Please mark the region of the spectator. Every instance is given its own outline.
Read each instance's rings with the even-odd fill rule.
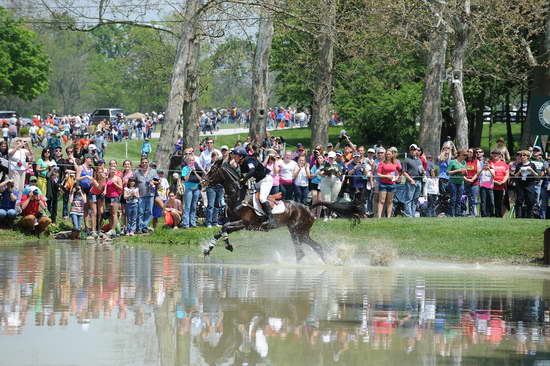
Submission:
[[[8,151],[9,161],[9,177],[14,183],[15,190],[18,192],[22,192],[24,188],[27,168],[27,161],[31,161],[35,158],[32,152],[28,145],[28,142],[18,138],[14,140],[14,147]]]
[[[286,151],[284,155],[284,159],[278,161],[280,179],[280,183],[279,185],[280,189],[283,194],[283,200],[292,200],[294,195],[294,181],[293,177],[295,169],[297,168],[297,164],[292,158],[292,151]]]
[[[468,211],[470,216],[477,216],[477,210],[479,191],[479,174],[481,170],[481,163],[477,158],[478,154],[476,149],[468,149],[466,161],[467,169],[467,173],[464,179],[464,188],[468,201]]]
[[[126,203],[125,208],[127,224],[126,229],[126,236],[134,236],[139,229],[138,222],[138,205],[140,197],[139,190],[136,185],[137,181],[135,177],[130,177],[128,180],[127,185],[124,189],[124,200]]]
[[[448,171],[448,166],[452,158],[451,148],[448,146],[443,146],[442,150],[438,158],[439,170],[439,176],[438,174],[439,182],[439,190],[441,196],[449,192],[448,187],[449,178]]]
[[[148,233],[148,227],[152,219],[152,211],[153,209],[155,188],[152,181],[157,174],[156,170],[149,167],[149,159],[142,156],[140,166],[134,173],[139,191],[139,197],[138,230],[143,233]]]
[[[386,209],[386,216],[391,218],[393,209],[393,199],[395,192],[395,183],[399,178],[401,171],[401,169],[397,162],[393,151],[387,150],[384,156],[384,160],[378,163],[377,173],[380,181],[379,184],[378,218],[382,218],[384,211],[384,206]]]
[[[309,193],[309,180],[310,172],[308,164],[306,164],[306,157],[301,155],[298,159],[297,167],[295,169],[293,174],[295,193],[295,199],[296,201],[305,205],[307,204]]]
[[[369,181],[363,178],[368,176],[366,165],[361,161],[362,157],[360,152],[355,152],[352,156],[352,161],[347,165],[346,169],[346,173],[349,178],[349,188],[350,198],[353,200],[360,200],[364,201],[366,197],[365,192],[365,184]],[[370,172],[372,173],[372,169]]]
[[[268,169],[273,180],[273,183],[270,194],[277,194],[280,190],[280,167],[278,163],[278,160],[276,151],[272,149],[268,149],[266,155],[264,162],[264,166]]]
[[[502,158],[505,162],[509,162],[511,159],[511,157],[507,147],[506,147],[504,139],[500,137],[496,140],[497,145],[494,149],[493,147],[493,151],[495,150],[499,152],[500,153]]]
[[[467,165],[465,161],[467,153],[464,149],[460,149],[455,160],[451,160],[448,166],[449,182],[449,189],[451,196],[449,215],[452,217],[461,216],[463,215],[461,201],[464,190],[464,178],[467,174]]]
[[[176,198],[175,192],[170,191],[168,195],[168,200],[164,207],[164,213],[165,221],[166,225],[172,228],[177,229],[181,222],[182,214],[182,204],[180,200]]]
[[[406,187],[407,193],[405,205],[405,211],[404,213],[406,217],[415,217],[419,197],[421,196],[422,190],[422,180],[425,175],[425,170],[419,157],[420,151],[419,147],[415,144],[409,146],[409,155],[404,159],[403,168],[403,174],[406,179]]]
[[[90,201],[91,205],[91,231],[92,236],[97,237],[99,231],[101,231],[102,225],[101,225],[105,208],[105,192],[107,177],[108,174],[104,166],[104,162],[100,166],[96,167],[92,181],[90,191],[91,197]]]
[[[220,226],[218,220],[219,215],[222,207],[222,203],[224,194],[224,188],[222,184],[218,184],[213,186],[208,186],[206,190],[207,201],[206,216],[205,225],[208,229],[213,226]],[[215,150],[211,152],[211,157],[210,159],[211,163],[207,165],[209,170],[212,164],[212,163],[219,159],[221,154]]]
[[[491,153],[491,168],[494,172],[493,187],[494,213],[490,216],[499,217],[503,217],[503,202],[506,191],[507,184],[509,177],[509,168],[507,163],[502,160],[502,154],[500,150],[494,149]]]
[[[84,228],[84,224],[83,220],[84,216],[84,209],[86,205],[87,196],[82,190],[79,184],[75,184],[72,188],[69,193],[69,197],[68,204],[70,208],[70,215],[74,231],[80,232]]]
[[[119,209],[120,205],[120,198],[123,192],[123,184],[122,179],[118,176],[116,167],[110,167],[106,183],[105,192],[105,197],[106,203],[109,207],[110,217],[110,231],[107,233],[110,235],[116,235],[118,232]]]
[[[494,170],[488,159],[485,160],[483,167],[479,175],[480,194],[481,208],[481,217],[489,217],[493,216],[494,210],[494,198],[493,194],[494,184]]]
[[[310,180],[309,189],[311,193],[312,200],[312,204],[315,204],[321,201],[320,189],[319,186],[322,178],[321,173],[321,169],[324,164],[324,156],[320,154],[316,157],[314,165],[310,169],[310,177],[309,175]],[[314,209],[314,214],[316,218],[320,218],[321,209],[320,205]]]
[[[184,213],[182,223],[182,227],[186,229],[190,227],[197,227],[196,216],[197,205],[200,195],[200,189],[201,173],[200,168],[196,162],[194,156],[191,155],[186,158],[186,164],[182,169],[181,175],[184,181],[185,192],[184,193]]]
[[[17,215],[17,211],[15,209],[17,198],[18,192],[15,191],[13,181],[8,179],[0,183],[0,223],[10,225],[14,222],[13,221]]]
[[[149,138],[145,138],[140,151],[142,156],[148,157],[152,150],[152,147],[149,141]]]
[[[61,192],[62,188],[60,173],[60,168],[55,165],[48,175],[46,195],[48,211],[49,211],[52,222],[56,222],[58,207],[59,193]]]
[[[5,141],[0,141],[0,172],[1,176],[0,178],[0,182],[2,182],[8,179],[9,169],[9,159],[8,150],[9,152],[8,143]]]
[[[340,179],[342,175],[342,171],[340,167],[336,162],[336,153],[332,151],[328,153],[327,160],[323,164],[320,173],[322,177],[319,186],[321,197],[321,202],[327,202],[331,203],[336,201],[340,192],[342,183]],[[325,215],[325,222],[329,219],[328,215]]]
[[[51,222],[50,218],[44,216],[42,211],[47,211],[46,200],[39,188],[35,185],[37,181],[36,177],[32,176],[29,180],[30,184],[28,191],[23,194],[19,203],[22,214],[22,218],[20,221],[20,226],[24,231],[38,235],[46,230]]]
[[[49,169],[57,164],[51,158],[51,152],[49,148],[47,148],[42,150],[41,157],[37,162],[36,167],[38,178],[38,186],[42,192],[47,192]]]
[[[533,218],[533,209],[537,199],[536,194],[535,185],[538,183],[536,167],[530,160],[530,152],[524,149],[521,153],[521,163],[516,165],[514,173],[515,178],[517,176],[516,187],[517,198],[515,208],[517,218]]]

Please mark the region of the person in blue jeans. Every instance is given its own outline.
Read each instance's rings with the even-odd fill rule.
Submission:
[[[14,191],[14,182],[11,180],[6,180],[0,184],[0,223],[5,223],[9,223],[14,220],[17,215],[17,211],[15,209],[17,198],[17,192]]]
[[[137,180],[133,177],[128,179],[127,185],[124,189],[125,210],[127,222],[126,233],[127,236],[133,236],[138,230],[138,212],[139,194],[139,190],[136,186]]]
[[[405,211],[404,213],[406,217],[415,217],[417,209],[418,200],[422,192],[423,177],[426,175],[422,165],[422,162],[419,158],[420,149],[415,143],[409,146],[409,156],[403,160],[403,174],[406,178],[407,198],[405,205]]]
[[[218,184],[211,187],[208,187],[206,191],[207,200],[206,219],[206,227],[218,226],[218,218],[220,210],[222,206],[222,201],[224,193],[224,189],[222,185]]]
[[[467,165],[465,161],[467,155],[466,150],[462,149],[458,151],[456,159],[450,161],[448,167],[449,183],[448,187],[450,192],[450,210],[449,214],[451,217],[462,216],[462,207],[461,200],[464,190],[464,178],[467,173]]]
[[[202,170],[195,160],[195,156],[191,155],[185,159],[186,164],[182,169],[181,176],[184,181],[185,192],[184,193],[184,213],[181,226],[182,228],[197,227],[196,216],[197,205],[200,195],[200,182],[203,174]]]
[[[155,192],[156,189],[153,180],[156,176],[158,178],[156,170],[150,167],[148,158],[142,156],[140,167],[133,173],[137,183],[137,187],[139,191],[138,220],[138,232],[147,233],[149,229],[147,229],[152,219],[152,214]]]

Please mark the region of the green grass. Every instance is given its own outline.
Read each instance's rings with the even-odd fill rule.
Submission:
[[[507,141],[506,123],[494,123],[492,130],[492,143],[489,147],[489,125],[484,123],[481,141],[481,147],[486,151],[490,151],[488,150],[496,145],[496,140],[500,137],[504,138],[505,141]],[[521,128],[521,124],[516,123],[512,123],[512,133],[514,140],[515,147],[519,148],[520,146]]]
[[[482,218],[420,218],[414,219],[392,218],[390,219],[373,219],[363,220],[359,226],[353,228],[348,220],[337,220],[326,223],[319,221],[315,223],[311,236],[325,247],[341,244],[350,244],[355,246],[357,255],[365,254],[371,244],[391,245],[396,248],[400,256],[410,258],[443,259],[458,261],[474,262],[535,263],[543,257],[543,233],[548,225],[544,220],[517,220]],[[166,253],[200,255],[200,244],[211,238],[216,229],[196,228],[187,230],[159,230],[151,235],[119,238],[119,242],[146,247]],[[286,229],[281,228],[267,233],[241,231],[231,235],[230,239],[235,248],[234,254],[224,251],[222,242],[213,254],[222,258],[245,259],[261,257],[272,253],[273,247],[292,251],[291,241]]]

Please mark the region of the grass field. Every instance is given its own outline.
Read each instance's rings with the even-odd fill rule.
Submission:
[[[355,246],[357,254],[365,254],[371,244],[392,246],[397,250],[400,257],[429,259],[441,259],[470,262],[539,263],[543,255],[543,232],[549,226],[544,220],[520,220],[469,218],[393,218],[391,219],[364,219],[359,226],[353,228],[348,220],[336,220],[326,223],[318,221],[314,224],[311,236],[326,248],[340,244],[349,244]],[[216,229],[197,228],[185,230],[169,230],[161,229],[150,235],[119,238],[121,242],[149,248],[166,253],[201,255],[200,244],[211,238]],[[292,251],[292,244],[287,230],[283,228],[266,233],[242,231],[231,235],[230,239],[235,248],[234,254],[224,251],[222,242],[212,255],[223,258],[249,258],[264,257],[275,249]]]

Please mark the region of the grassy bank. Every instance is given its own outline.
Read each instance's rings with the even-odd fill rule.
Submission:
[[[371,244],[391,245],[396,248],[400,257],[434,259],[444,259],[471,262],[535,263],[543,257],[543,233],[549,224],[542,220],[513,220],[470,218],[421,218],[417,219],[393,218],[363,220],[359,226],[351,227],[348,220],[337,220],[326,223],[318,221],[313,228],[312,237],[326,247],[342,244],[354,245],[358,254],[365,254]],[[160,230],[150,235],[118,239],[123,243],[151,248],[157,251],[176,254],[180,253],[200,255],[200,244],[210,238],[216,229],[197,228],[188,230]],[[273,249],[292,252],[292,244],[286,229],[282,228],[268,233],[250,232],[239,232],[229,236],[235,248],[235,253],[226,252],[221,245],[212,255],[223,258],[230,256],[235,259],[267,256],[273,253]]]

